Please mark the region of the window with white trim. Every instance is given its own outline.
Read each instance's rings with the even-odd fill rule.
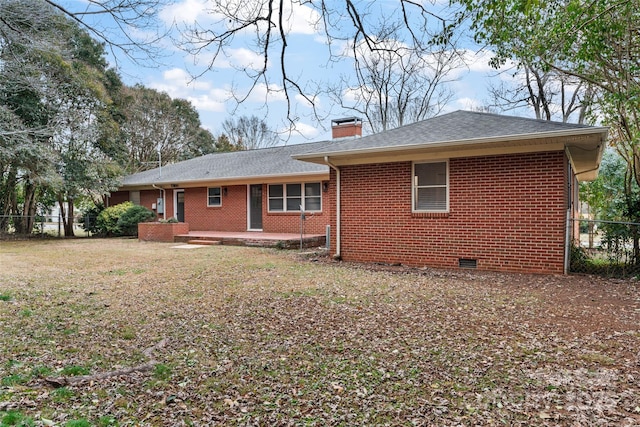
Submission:
[[[448,167],[448,161],[441,162],[414,163],[413,168],[413,204],[414,211],[435,212],[447,212],[449,208]]]
[[[222,191],[221,187],[210,187],[208,189],[207,206],[210,207],[220,207],[222,204]]]
[[[321,211],[321,184],[319,183],[287,184],[270,184],[268,187],[268,210],[271,212],[281,212],[300,211],[301,207],[305,211]]]

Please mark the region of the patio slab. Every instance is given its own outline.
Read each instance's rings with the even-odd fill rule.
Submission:
[[[274,233],[252,232],[230,232],[208,231],[189,231],[189,234],[179,234],[174,237],[174,242],[199,244],[201,242],[218,242],[223,245],[244,246],[270,247],[286,249],[307,248],[325,246],[326,242],[326,235],[306,234],[302,235],[293,233]]]

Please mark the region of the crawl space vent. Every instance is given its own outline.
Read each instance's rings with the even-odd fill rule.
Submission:
[[[459,267],[462,268],[466,268],[473,269],[477,268],[477,260],[473,259],[459,258]]]

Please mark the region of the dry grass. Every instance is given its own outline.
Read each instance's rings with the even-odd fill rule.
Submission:
[[[391,269],[310,261],[290,252],[234,247],[211,247],[189,250],[172,248],[170,244],[96,240],[0,242],[0,425],[93,425],[571,425],[640,425],[640,304],[637,281],[607,281],[591,277],[507,275],[460,271]],[[147,350],[164,339],[167,345],[154,351],[154,369],[55,389],[46,384],[44,378],[105,373],[149,362]]]

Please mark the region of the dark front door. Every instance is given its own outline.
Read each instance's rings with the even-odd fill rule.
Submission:
[[[180,222],[184,222],[185,218],[184,217],[184,191],[180,191],[176,193],[176,219]]]
[[[250,185],[249,216],[249,228],[252,230],[262,230],[262,183],[257,185]]]

